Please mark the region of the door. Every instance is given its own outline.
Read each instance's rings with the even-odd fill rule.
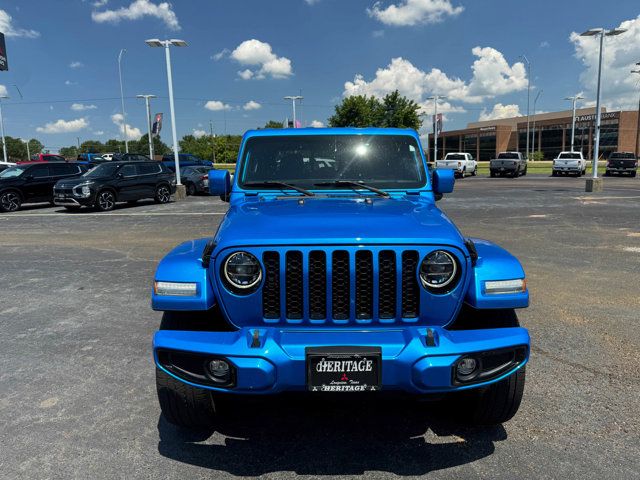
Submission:
[[[50,173],[49,166],[45,163],[32,166],[24,175],[26,175],[23,190],[25,198],[25,202],[33,202],[46,201],[51,199],[54,182]]]
[[[158,176],[161,172],[161,168],[159,164],[155,163],[145,162],[137,165],[142,189],[146,198],[152,198],[155,196],[155,192]]]
[[[126,164],[119,170],[116,184],[118,192],[117,195],[117,201],[123,201],[136,200],[141,198],[141,190],[137,167],[137,165],[132,163],[130,164]]]

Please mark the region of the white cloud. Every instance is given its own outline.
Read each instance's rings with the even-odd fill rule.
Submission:
[[[269,76],[273,78],[285,78],[293,75],[291,61],[287,58],[278,56],[274,53],[270,44],[255,39],[251,39],[243,42],[231,52],[230,57],[242,65],[252,67],[239,72],[240,77],[246,80],[252,78],[259,79],[263,79]]]
[[[314,120],[310,123],[310,127],[315,128],[322,128],[325,126],[324,123],[318,120]]]
[[[230,52],[230,50],[226,48],[224,48],[224,49],[219,52],[218,52],[211,57],[213,60],[218,61],[227,56]]]
[[[68,86],[77,85],[77,82],[73,82],[69,80],[67,80],[63,83]]]
[[[0,96],[8,96],[8,91],[5,85],[1,85],[0,83]]]
[[[367,9],[368,14],[372,17],[387,25],[398,26],[411,26],[421,24],[435,23],[443,21],[445,16],[458,16],[465,8],[461,6],[453,6],[450,0],[403,0],[396,4],[392,4],[384,8],[381,2],[376,2],[371,9]]]
[[[82,62],[78,61],[72,61],[69,65],[70,68],[75,69],[79,68],[84,66]]]
[[[243,107],[242,107],[245,111],[256,110],[263,108],[261,104],[253,100],[248,101],[250,102],[245,103]]]
[[[207,132],[203,130],[199,129],[193,129],[193,133],[194,137],[199,138],[203,137],[203,136],[207,135]]]
[[[232,107],[229,105],[217,100],[208,100],[204,106],[204,108],[209,109],[207,110],[215,111],[230,110]]]
[[[99,8],[105,6],[108,2],[110,0],[97,0],[92,4],[94,8]]]
[[[135,0],[129,6],[119,8],[115,10],[107,10],[100,12],[94,11],[91,16],[94,22],[99,23],[111,23],[116,24],[123,20],[137,20],[146,17],[154,17],[163,21],[168,28],[175,31],[180,30],[180,26],[176,15],[170,3],[166,2],[155,4],[149,0]]]
[[[320,0],[303,0],[309,5],[315,5],[313,4],[319,3]]]
[[[84,118],[80,118],[72,120],[67,121],[60,119],[54,122],[47,123],[42,127],[37,127],[36,131],[40,133],[51,134],[65,133],[76,132],[85,128],[89,127],[89,122]]]
[[[75,111],[81,111],[88,110],[97,109],[97,105],[91,104],[73,103],[70,108]]]
[[[8,37],[17,37],[32,38],[36,38],[40,36],[40,32],[30,29],[17,28],[13,24],[13,20],[12,16],[5,11],[0,9],[0,32],[4,33]]]
[[[140,129],[127,124],[126,126],[127,132],[127,140],[138,140],[143,135]],[[118,113],[111,116],[112,123],[118,127],[121,137],[124,137],[124,133],[125,127],[124,128],[123,114]]]
[[[95,135],[100,136],[104,135],[104,131],[100,130],[97,130],[92,133]]]
[[[550,43],[547,41],[542,41],[539,45],[540,48],[546,48],[550,47]]]
[[[517,117],[521,116],[518,105],[514,104],[510,104],[504,105],[502,103],[498,103],[493,106],[493,109],[489,112],[484,108],[480,114],[479,119],[480,121],[500,119]]]
[[[640,16],[630,20],[622,21],[618,27],[628,31],[617,36],[605,37],[602,72],[602,91],[601,96],[603,105],[610,109],[637,109],[637,101],[639,74],[630,74],[630,70],[637,70],[636,62],[640,61]],[[584,70],[580,76],[580,81],[588,98],[595,99],[596,95],[597,74],[599,54],[599,37],[582,37],[574,31],[570,36],[570,41],[574,44],[575,56],[584,64]]]
[[[375,78],[368,82],[361,74],[357,74],[352,81],[345,82],[343,96],[363,94],[381,97],[397,89],[403,95],[419,103],[424,103],[427,97],[435,93],[447,96],[449,101],[459,101],[469,103],[480,103],[486,99],[525,89],[527,84],[525,67],[522,63],[508,64],[502,53],[490,47],[474,47],[471,52],[477,57],[471,68],[473,77],[468,81],[455,77],[450,77],[440,69],[434,68],[427,72],[416,67],[409,61],[400,57],[394,58],[389,65],[376,71]],[[450,112],[464,110],[444,102],[443,108],[448,108]]]

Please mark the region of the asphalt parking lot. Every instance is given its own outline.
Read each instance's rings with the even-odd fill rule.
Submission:
[[[520,314],[521,323],[531,330],[532,349],[524,400],[517,417],[500,428],[466,429],[443,421],[434,406],[400,401],[332,403],[295,400],[253,405],[209,435],[188,435],[177,431],[159,416],[150,341],[161,317],[148,306],[154,266],[170,248],[185,240],[212,235],[227,205],[210,197],[191,197],[183,202],[164,205],[142,202],[107,213],[67,213],[60,207],[36,206],[0,217],[0,426],[0,478],[227,478],[237,476],[289,477],[295,475],[379,478],[393,476],[426,476],[433,478],[640,478],[640,399],[640,336],[638,332],[640,263],[640,179],[606,178],[604,193],[586,194],[583,179],[530,176],[513,179],[467,178],[456,183],[456,191],[438,203],[465,234],[494,240],[519,257],[527,271],[533,304]]]

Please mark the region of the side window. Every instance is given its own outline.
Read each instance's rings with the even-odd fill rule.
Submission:
[[[39,166],[35,166],[28,171],[28,175],[31,175],[34,179],[41,178],[45,178],[50,176],[49,173],[49,166],[45,165],[37,165]]]
[[[132,164],[128,164],[123,166],[119,173],[120,173],[125,177],[131,177],[137,175],[137,171],[136,166]]]
[[[140,175],[156,174],[160,173],[160,169],[158,165],[151,163],[144,163],[138,165],[138,171]]]
[[[49,170],[50,170],[52,176],[62,176],[67,175],[70,173],[70,169],[71,165],[64,164],[60,163],[56,163],[49,166]]]

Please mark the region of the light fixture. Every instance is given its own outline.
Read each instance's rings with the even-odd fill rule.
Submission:
[[[485,281],[485,294],[489,295],[496,294],[513,294],[522,293],[526,291],[526,279],[511,279],[509,280]]]
[[[175,282],[170,282],[156,281],[154,285],[154,290],[156,295],[165,296],[197,296],[197,283]]]

